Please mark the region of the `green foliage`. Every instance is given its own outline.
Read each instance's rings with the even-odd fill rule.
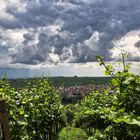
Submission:
[[[84,130],[80,129],[81,128],[76,128],[68,126],[68,127],[63,128],[60,132],[58,138],[58,140],[87,140],[87,135]]]
[[[36,85],[33,85],[31,89],[30,82],[27,87],[21,90],[15,90],[14,88],[10,88],[10,86],[7,80],[1,80],[0,83],[0,92],[5,99],[6,101],[6,105],[8,113],[10,123],[12,139],[15,140],[23,140],[42,139],[46,140],[49,136],[50,140],[52,136],[56,136],[59,130],[65,125],[65,120],[66,122],[65,116],[63,112],[63,106],[61,105],[61,101],[59,95],[59,93],[57,93],[46,79],[41,79],[36,82]]]
[[[90,95],[84,98],[79,106],[79,108],[75,114],[75,126],[80,127],[87,131],[88,134],[92,136],[92,137],[88,138],[92,140],[97,139],[102,140],[106,139],[111,140],[115,139],[120,140],[132,140],[134,139],[139,140],[140,138],[140,75],[135,75],[129,72],[128,69],[130,67],[125,64],[124,59],[123,62],[124,70],[121,72],[116,72],[114,71],[112,66],[108,66],[103,62],[102,58],[98,57],[102,65],[106,68],[107,74],[111,75],[113,77],[112,82],[112,86],[115,87],[112,94],[111,92],[111,88],[106,89],[99,92],[98,91],[94,91],[90,93]],[[92,131],[94,130],[99,130],[97,131]]]
[[[69,105],[65,105],[64,108],[66,115],[67,121],[67,125],[73,125],[74,115],[74,114],[76,111],[78,104],[74,105],[75,104],[67,104]]]
[[[108,140],[109,139],[105,133],[101,130],[95,129],[93,129],[93,136],[89,137],[88,140]],[[115,138],[114,136],[112,140],[115,140]]]
[[[14,140],[37,140],[41,139],[45,140],[49,139],[70,140],[129,140],[140,140],[140,75],[135,75],[129,72],[130,66],[125,64],[124,59],[126,55],[122,54],[123,71],[116,72],[111,65],[106,65],[104,62],[102,57],[97,56],[97,58],[100,62],[100,66],[101,65],[105,66],[106,71],[104,72],[112,77],[112,87],[108,87],[107,89],[101,89],[98,91],[91,91],[89,95],[83,98],[82,101],[74,105],[70,104],[63,107],[61,101],[59,94],[54,89],[46,79],[39,79],[34,83],[30,83],[22,89],[15,89],[10,87],[9,82],[6,78],[0,81],[0,92],[5,99],[9,118],[10,122],[12,138]],[[67,117],[67,124],[76,126],[76,128],[72,127],[66,127],[62,129],[66,123],[66,115]],[[88,134],[89,138],[86,138]],[[59,130],[61,132],[58,134]]]

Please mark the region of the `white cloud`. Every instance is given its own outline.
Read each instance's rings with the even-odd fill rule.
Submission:
[[[50,61],[56,64],[60,61],[60,59],[58,55],[56,54],[50,53],[49,55],[49,59],[48,57],[49,61]]]
[[[100,33],[96,31],[94,32],[93,32],[89,39],[85,40],[84,42],[86,46],[90,48],[90,49],[94,51],[98,51],[99,47],[100,35]]]
[[[6,19],[11,20],[15,20],[15,17],[9,13],[7,13],[6,9],[7,7],[6,6],[7,2],[5,0],[1,0],[0,3],[0,19]]]
[[[136,30],[138,31],[131,31],[129,32],[119,40],[115,41],[115,46],[110,50],[111,54],[111,56],[113,59],[117,59],[116,60],[121,58],[121,52],[124,51],[127,55],[128,53],[128,58],[126,59],[131,60],[139,61],[140,59],[140,48],[135,46],[136,43],[140,40],[139,33],[140,30]]]
[[[17,44],[17,45],[22,44],[23,40],[24,40],[23,36],[26,32],[27,34],[27,30],[23,29],[8,29],[6,30],[1,28],[0,30],[1,36],[3,39],[4,40],[8,42],[14,43],[14,45]]]

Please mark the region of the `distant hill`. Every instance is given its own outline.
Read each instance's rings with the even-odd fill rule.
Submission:
[[[66,86],[64,87],[73,86],[85,85],[92,84],[99,84],[97,85],[109,83],[111,81],[111,77],[48,77],[48,78],[53,85],[56,86]],[[30,83],[35,84],[36,80],[40,78],[30,78],[28,79],[14,79],[10,80],[12,88],[13,87],[20,88],[24,87],[27,83],[28,82],[32,82]]]

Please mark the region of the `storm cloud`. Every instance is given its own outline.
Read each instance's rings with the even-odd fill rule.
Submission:
[[[35,65],[43,63],[51,64],[54,63],[54,64],[66,62],[67,63],[82,63],[96,61],[95,55],[99,55],[104,56],[105,60],[108,61],[115,59],[116,55],[114,55],[116,48],[125,49],[118,42],[125,36],[129,33],[140,29],[140,1],[138,0],[80,0],[13,0],[4,0],[0,2],[0,33],[1,31],[0,40],[0,57],[2,57],[4,52],[6,54],[4,58],[5,60],[7,59],[9,63],[13,64],[18,63],[29,65]],[[133,54],[133,51],[128,51],[131,55],[130,61],[139,61],[140,57],[139,53],[140,53],[139,41],[137,40],[132,48],[137,51],[137,54]]]

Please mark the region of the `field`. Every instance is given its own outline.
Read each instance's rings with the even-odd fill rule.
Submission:
[[[76,86],[88,85],[90,84],[95,85],[99,85],[109,83],[111,81],[111,77],[48,77],[49,81],[51,82],[53,86],[57,87],[61,86],[65,87]],[[30,82],[30,83],[34,84],[38,78],[32,78],[28,79],[14,79],[10,80],[11,86],[17,88],[21,88],[25,87],[26,83]]]

